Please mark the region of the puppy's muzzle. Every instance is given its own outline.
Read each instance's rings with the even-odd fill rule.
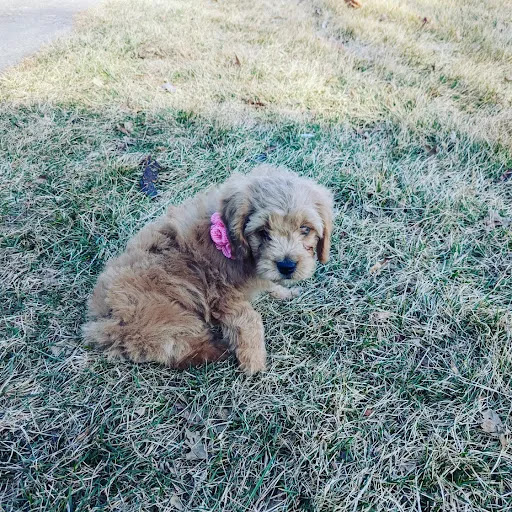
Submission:
[[[283,277],[287,279],[291,278],[296,269],[297,263],[293,261],[288,258],[284,259],[284,260],[276,262],[276,267],[277,265],[278,270]]]

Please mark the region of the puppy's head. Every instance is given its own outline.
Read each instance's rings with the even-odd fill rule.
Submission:
[[[308,179],[303,178],[284,169],[263,164],[246,176],[235,175],[227,181],[222,192],[223,199],[222,216],[227,225],[237,258],[253,258],[256,264],[257,273],[259,277],[275,282],[297,281],[310,277],[314,272],[316,259],[323,263],[328,262],[332,224],[332,195],[327,189]]]

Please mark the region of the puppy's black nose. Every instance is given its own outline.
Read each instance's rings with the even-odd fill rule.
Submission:
[[[292,275],[296,268],[297,264],[293,261],[287,258],[283,260],[276,263],[278,269],[281,274],[286,277],[290,277]]]

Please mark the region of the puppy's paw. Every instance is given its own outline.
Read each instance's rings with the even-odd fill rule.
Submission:
[[[291,299],[295,297],[299,296],[302,291],[302,287],[298,286],[290,288],[285,287],[280,285],[275,285],[270,292],[271,296],[279,300],[284,300]]]
[[[241,369],[248,375],[253,375],[266,369],[266,350],[264,346],[258,349],[246,350],[239,350],[237,354],[239,361]]]

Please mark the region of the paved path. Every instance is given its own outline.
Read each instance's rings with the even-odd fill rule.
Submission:
[[[24,57],[36,51],[43,45],[68,32],[71,28],[74,15],[78,12],[98,3],[100,0],[0,0],[0,72],[6,68],[17,63]]]

